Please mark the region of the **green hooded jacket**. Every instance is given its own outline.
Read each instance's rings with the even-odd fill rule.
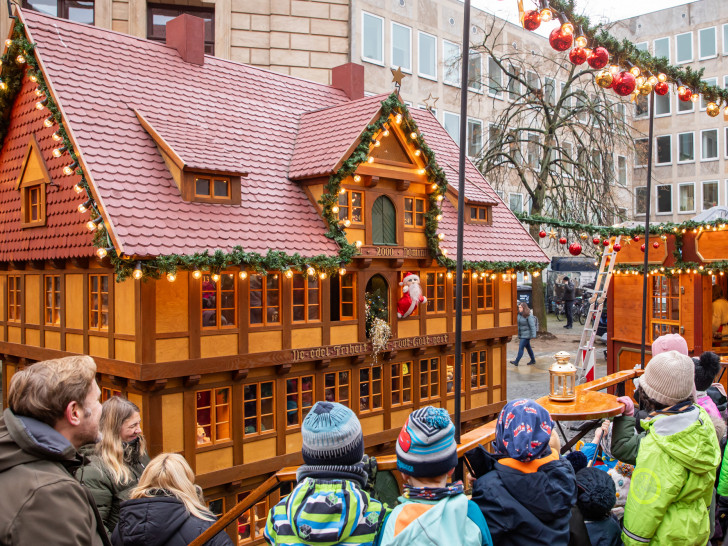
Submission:
[[[684,412],[668,415],[658,415],[651,419],[641,421],[646,434],[640,443],[625,509],[622,539],[626,546],[649,544],[655,546],[704,546],[708,541],[710,534],[709,509],[711,502],[716,469],[720,461],[720,450],[712,422],[705,410],[693,404]]]

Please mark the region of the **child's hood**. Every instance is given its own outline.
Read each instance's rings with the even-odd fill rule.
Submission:
[[[410,545],[450,545],[483,543],[480,533],[473,525],[468,525],[468,498],[464,495],[458,495],[451,497],[447,497],[437,501],[408,501],[403,498],[399,498],[404,503],[390,515],[387,526],[394,525],[393,534],[397,544]],[[474,536],[466,536],[469,532]]]
[[[675,414],[659,415],[652,419],[642,421],[643,428],[650,434],[657,445],[673,459],[680,463],[683,467],[692,472],[701,473],[713,471],[720,462],[720,448],[718,444],[714,427],[710,418],[706,411],[698,405],[692,405],[689,410]]]
[[[316,480],[312,478],[306,478],[296,486],[288,498],[286,504],[286,518],[294,534],[306,544],[334,544],[346,541],[359,535],[375,532],[385,514],[380,503],[371,499],[353,482],[346,480]]]

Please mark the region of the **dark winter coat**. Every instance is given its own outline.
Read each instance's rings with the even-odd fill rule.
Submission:
[[[564,301],[571,301],[575,300],[575,288],[574,283],[570,281],[564,284],[564,298],[563,296]]]
[[[191,515],[186,509],[183,503],[175,497],[162,495],[129,500],[121,503],[119,522],[112,535],[112,546],[186,546],[211,526],[215,522],[202,520]],[[232,542],[226,532],[223,531],[204,544],[211,546],[232,546]]]
[[[493,465],[493,469],[477,479],[473,487],[472,500],[478,504],[488,524],[494,544],[501,546],[521,546],[525,544],[532,546],[567,546],[570,542],[570,521],[577,496],[575,477],[571,464],[565,459],[561,459],[556,455],[552,455],[525,465],[530,468],[522,470],[508,466],[510,459],[501,459]],[[588,538],[582,544],[588,544]]]
[[[586,525],[592,546],[624,546],[621,537],[621,528],[618,522],[610,516],[600,521],[587,521]]]
[[[134,445],[127,446],[125,453],[125,462],[132,474],[132,480],[123,484],[115,483],[102,459],[95,452],[95,446],[85,446],[80,450],[88,456],[89,464],[76,471],[76,478],[88,488],[93,496],[107,532],[110,536],[118,521],[121,501],[128,500],[130,492],[137,484],[145,467],[149,463],[149,458],[146,454],[142,456],[134,448],[138,446],[138,442]]]
[[[535,319],[532,312],[528,317],[524,317],[520,312],[517,316],[518,334],[519,339],[534,339],[537,335]]]
[[[82,464],[81,457],[67,439],[50,426],[34,419],[15,415],[10,409],[6,409],[0,419],[0,544],[6,545],[51,546],[105,545],[109,542],[89,491],[74,479],[72,472]]]

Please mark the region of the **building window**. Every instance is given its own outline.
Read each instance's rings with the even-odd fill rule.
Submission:
[[[437,80],[437,37],[424,33],[420,31],[418,34],[418,57],[419,61],[418,66],[419,76],[434,80]]]
[[[647,190],[645,186],[640,187],[635,187],[635,214],[640,215],[646,214],[647,200]]]
[[[641,167],[646,166],[647,162],[648,146],[648,138],[641,138],[639,139],[635,139],[635,167]]]
[[[470,311],[471,307],[471,274],[468,270],[463,272],[462,289],[462,311]],[[453,309],[457,309],[456,302],[456,284],[457,283],[453,282]]]
[[[44,180],[35,181],[28,183],[22,182],[20,187],[22,203],[21,208],[22,219],[21,224],[22,227],[29,227],[44,226],[46,223],[46,216],[45,211],[46,207],[45,184]]]
[[[527,163],[530,167],[535,168],[538,166],[540,158],[540,144],[539,135],[532,133],[528,133],[527,137],[526,152],[527,150],[526,159]]]
[[[420,401],[426,401],[439,397],[439,358],[433,358],[421,359],[419,363],[420,395]]]
[[[488,57],[488,95],[498,98],[502,98],[503,84],[503,71],[497,63],[492,57]]]
[[[314,381],[313,376],[302,376],[286,380],[286,402],[287,426],[292,427],[299,426],[312,407],[313,403]]]
[[[619,155],[617,157],[617,181],[620,185],[627,186],[627,157]]]
[[[677,114],[694,113],[694,104],[691,100],[683,101],[677,98]],[[675,93],[676,97],[678,95]],[[672,95],[672,93],[669,94]]]
[[[518,78],[520,77],[520,69],[512,65],[509,68],[509,73],[510,73],[507,85],[508,97],[509,101],[515,101],[519,99],[521,95],[521,84]]]
[[[347,406],[349,406],[350,394],[350,376],[349,371],[327,372],[324,377],[324,388],[325,400],[329,402],[337,402]]]
[[[257,383],[247,384],[243,386],[244,429],[244,436],[252,436],[275,430],[275,421],[274,416],[275,412],[274,393],[275,382],[271,381],[265,381]]]
[[[702,181],[702,210],[706,210],[716,206],[719,204],[719,183],[716,179],[715,181]]]
[[[699,44],[699,60],[709,59],[717,56],[717,36],[716,27],[710,27],[702,29],[698,30]]]
[[[671,114],[671,99],[670,94],[663,95],[659,95],[655,94],[655,117],[667,116]]]
[[[426,285],[427,311],[431,313],[445,312],[445,274],[441,272],[428,272],[426,275]]]
[[[470,353],[471,379],[471,390],[477,390],[489,387],[488,386],[487,379],[487,351],[483,350],[481,351],[475,351]]]
[[[467,155],[472,158],[475,158],[480,155],[483,147],[483,126],[482,121],[473,119],[468,119],[467,126]]]
[[[19,322],[21,319],[21,304],[22,300],[21,283],[21,277],[19,276],[11,275],[7,277],[8,283],[8,321],[12,321]]]
[[[119,390],[111,388],[103,387],[101,389],[101,401],[102,403],[115,396],[121,396],[122,392]]]
[[[212,445],[231,440],[230,419],[230,387],[196,391],[196,409],[197,445]]]
[[[167,4],[148,4],[147,15],[147,39],[160,42],[166,42],[166,24],[171,20],[183,14],[187,14],[204,19],[204,35],[205,43],[204,48],[206,54],[214,55],[214,49],[215,37],[214,33],[215,23],[214,7],[208,8],[204,7],[182,6]]]
[[[718,85],[718,78],[706,78],[702,80],[706,85],[717,87]],[[707,108],[707,102],[705,99],[704,95],[700,95],[700,111],[705,111]]]
[[[421,198],[404,197],[404,227],[424,227],[425,223],[425,200]]]
[[[446,394],[454,394],[454,377],[455,359],[454,355],[448,355],[446,361]],[[462,372],[465,368],[465,355],[461,353],[461,394],[464,394],[466,381],[465,380],[466,374]]]
[[[46,275],[44,278],[44,291],[45,325],[60,326],[61,301],[60,280],[60,275]]]
[[[724,134],[725,144],[725,155],[727,159],[728,157],[728,127],[726,127],[725,130]],[[728,88],[728,84],[724,87]]]
[[[224,498],[219,498],[215,499],[211,499],[207,504],[207,507],[210,512],[217,517],[221,516],[225,512],[224,508],[225,504],[224,502]]]
[[[411,73],[412,69],[411,42],[411,28],[397,23],[391,22],[391,52],[392,66],[395,68],[399,67],[406,72]]]
[[[701,131],[701,158],[703,161],[714,160],[718,159],[718,129],[709,129]]]
[[[544,84],[544,92],[545,102],[551,106],[555,105],[556,101],[556,81],[552,78],[546,77]]]
[[[239,545],[252,543],[263,539],[268,514],[270,510],[270,497],[266,496],[259,502],[243,513],[238,519],[237,533]],[[242,502],[251,492],[246,492],[238,495],[238,502]]]
[[[330,279],[330,321],[348,320],[352,320],[356,318],[356,306],[355,302],[356,288],[355,276],[351,273],[348,273],[343,276],[339,275],[333,275]]]
[[[199,198],[215,200],[227,201],[231,199],[231,187],[230,180],[225,178],[208,178],[196,177],[194,181],[195,197]]]
[[[294,273],[292,280],[292,294],[293,322],[317,322],[321,319],[320,314],[321,300],[320,285],[320,281],[318,277],[305,275],[301,273]]]
[[[384,64],[383,53],[383,28],[384,22],[383,18],[362,11],[362,59],[373,63],[380,64]]]
[[[679,299],[680,285],[680,281],[679,277],[668,277],[656,274],[651,277],[651,297],[652,308],[651,323],[652,341],[658,337],[671,333],[679,333],[680,315],[680,303]]]
[[[411,403],[412,376],[411,373],[412,362],[391,364],[391,406],[402,406]]]
[[[672,185],[656,185],[657,199],[657,213],[660,214],[672,213]]]
[[[688,132],[686,133],[679,133],[677,137],[678,139],[678,163],[694,162],[695,159],[694,132]]]
[[[339,194],[338,203],[338,210],[339,220],[342,221],[348,220],[353,224],[363,224],[363,216],[362,212],[364,199],[363,192],[350,190],[346,190],[345,192]]]
[[[203,274],[202,281],[201,303],[202,307],[202,328],[217,328],[232,327],[236,325],[237,310],[236,273],[224,272],[219,274]]]
[[[460,126],[460,118],[459,114],[452,113],[444,110],[443,117],[443,125],[445,129],[458,146],[459,145],[460,131],[459,124]]]
[[[637,49],[639,51],[648,51],[648,42],[640,42],[634,44],[636,50]]]
[[[266,275],[255,274],[249,275],[249,306],[250,324],[275,324],[280,323],[280,277],[278,273],[270,273]]]
[[[27,8],[45,14],[69,20],[74,22],[94,25],[94,0],[46,0],[32,1],[24,0],[22,4],[23,8]]]
[[[509,207],[511,211],[518,213],[523,213],[523,194],[519,193],[509,193]]]
[[[649,117],[649,101],[647,97],[648,96],[640,95],[636,97],[635,104],[635,113],[634,115],[635,119],[641,119]]]
[[[488,207],[471,205],[470,207],[470,222],[486,222],[489,220],[488,215]]]
[[[359,373],[360,409],[360,413],[374,411],[382,408],[382,368],[380,364],[376,366],[368,366],[360,368]]]
[[[482,58],[480,53],[470,51],[469,57],[468,76],[468,87],[469,89],[478,93],[482,92]]]
[[[397,240],[396,213],[395,208],[391,200],[386,195],[382,195],[374,201],[372,208],[372,242],[376,245],[397,245]]]
[[[695,183],[684,183],[678,185],[679,195],[679,213],[691,213],[695,212]]]
[[[89,275],[89,329],[98,330],[108,330],[109,280],[109,275]]]
[[[662,165],[669,164],[672,162],[671,153],[671,135],[665,135],[663,136],[658,136],[656,139],[656,165]]]
[[[667,58],[669,62],[670,56],[670,37],[663,37],[665,38],[654,39],[654,56],[657,58]]]
[[[686,32],[688,33],[678,34],[675,39],[676,41],[676,63],[679,64],[690,62],[693,60],[693,43],[692,41],[693,37],[692,32]]]
[[[493,279],[483,274],[482,274],[476,278],[476,288],[477,292],[476,297],[477,310],[489,310],[494,308],[493,297]]]
[[[443,40],[444,77],[444,83],[457,86],[460,86],[461,71],[460,64],[460,49],[459,45]]]

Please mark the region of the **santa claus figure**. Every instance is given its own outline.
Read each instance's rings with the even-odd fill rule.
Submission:
[[[398,318],[405,318],[412,314],[420,303],[426,303],[427,299],[423,296],[419,276],[411,272],[407,272],[402,280],[399,284],[402,288],[403,295],[398,302],[397,307],[397,314]]]

